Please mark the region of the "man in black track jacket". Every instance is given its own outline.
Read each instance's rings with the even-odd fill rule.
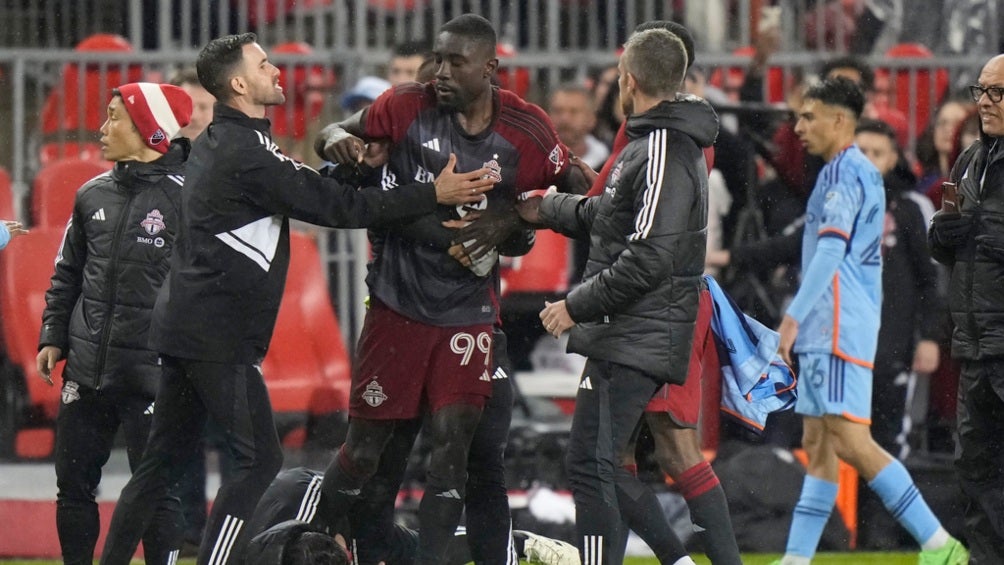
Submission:
[[[568,350],[589,357],[578,389],[567,466],[576,506],[577,539],[584,565],[621,563],[621,523],[615,486],[617,473],[628,473],[615,458],[622,451],[652,395],[664,383],[680,384],[686,378],[705,256],[707,209],[707,170],[702,148],[713,144],[717,131],[717,117],[709,105],[698,99],[677,96],[688,60],[680,39],[662,28],[633,33],[619,62],[621,101],[626,113],[629,142],[616,161],[602,195],[590,198],[564,194],[549,194],[541,200],[529,199],[519,210],[526,221],[543,224],[572,237],[590,236],[590,250],[582,284],[561,301],[548,303],[540,315],[545,329],[556,336],[570,330]]]
[[[241,562],[248,539],[245,523],[281,465],[282,455],[260,366],[270,341],[289,264],[288,217],[333,227],[362,227],[432,213],[437,203],[460,204],[480,201],[492,184],[486,168],[463,174],[453,173],[454,157],[433,182],[418,183],[406,190],[383,191],[378,188],[358,190],[325,177],[283,154],[272,141],[265,108],[285,101],[277,71],[251,33],[214,39],[200,53],[197,66],[200,81],[218,101],[212,123],[194,144],[182,197],[182,221],[169,277],[157,300],[151,327],[151,346],[162,354],[163,376],[149,446],[140,467],[124,489],[115,512],[101,562],[109,564],[127,564],[147,524],[153,519],[150,503],[164,493],[188,465],[209,416],[224,433],[235,464],[234,475],[219,488],[197,561],[199,565]]]
[[[95,494],[118,427],[124,431],[130,467],[135,470],[146,447],[160,375],[157,353],[148,347],[148,330],[156,295],[165,278],[180,224],[181,186],[190,145],[186,138],[171,139],[189,120],[192,104],[188,94],[175,86],[133,82],[116,88],[107,109],[107,119],[101,129],[102,156],[116,163],[112,171],[88,181],[78,191],[48,290],[37,359],[38,372],[52,385],[50,373],[58,359],[66,358],[56,438],[55,465],[58,486],[56,519],[63,560],[70,564],[91,564],[100,526]],[[149,503],[159,514],[144,538],[147,563],[167,563],[179,547],[183,524],[178,501],[163,494]]]

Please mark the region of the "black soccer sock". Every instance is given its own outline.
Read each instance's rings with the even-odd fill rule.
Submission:
[[[349,456],[347,445],[343,444],[329,465],[325,472],[321,487],[322,497],[314,523],[317,526],[335,533],[340,521],[345,518],[350,508],[359,496],[363,485],[369,475],[356,468]]]
[[[618,503],[623,523],[627,527],[622,529],[626,533],[628,528],[638,534],[653,551],[661,563],[672,563],[687,555],[685,548],[668,523],[661,506],[652,491],[636,478],[636,466],[624,466],[617,476],[617,493]],[[625,534],[622,544],[626,542]]]
[[[464,487],[442,487],[431,484],[427,485],[419,509],[419,547],[416,565],[442,565],[445,561],[446,550],[453,537],[463,511],[464,501]]]
[[[726,497],[717,477],[709,464],[705,461],[685,470],[677,479],[677,486],[688,505],[693,523],[700,532],[708,558],[715,565],[743,565],[740,556],[730,518]]]

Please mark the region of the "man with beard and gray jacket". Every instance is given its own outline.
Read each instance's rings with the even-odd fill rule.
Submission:
[[[681,384],[686,379],[705,257],[708,177],[703,147],[712,146],[718,130],[717,116],[707,103],[697,98],[679,96],[688,60],[681,39],[664,29],[652,29],[632,34],[619,61],[621,102],[627,116],[628,143],[616,161],[602,195],[591,197],[552,193],[527,199],[520,207],[520,214],[526,222],[543,225],[572,237],[590,237],[590,252],[582,283],[562,301],[547,303],[540,316],[546,330],[556,337],[569,330],[569,351],[588,356],[578,390],[567,464],[576,510],[577,542],[585,565],[620,563],[622,526],[615,487],[623,481],[637,480],[617,460],[653,394],[665,383]]]

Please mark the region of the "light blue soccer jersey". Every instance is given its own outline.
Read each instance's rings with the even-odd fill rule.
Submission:
[[[876,349],[880,320],[882,287],[881,276],[882,267],[881,242],[884,227],[885,205],[884,185],[880,173],[855,144],[844,149],[826,164],[820,172],[808,202],[805,229],[802,245],[802,268],[804,273],[812,260],[819,239],[829,237],[840,238],[847,242],[847,249],[837,271],[820,300],[815,303],[801,324],[794,349],[798,353],[829,353],[857,365],[872,367]]]

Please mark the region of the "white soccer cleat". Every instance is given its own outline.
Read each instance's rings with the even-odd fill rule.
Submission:
[[[524,549],[524,557],[530,564],[547,565],[581,565],[578,549],[574,546],[566,542],[546,537],[525,531],[520,531],[526,538]]]

